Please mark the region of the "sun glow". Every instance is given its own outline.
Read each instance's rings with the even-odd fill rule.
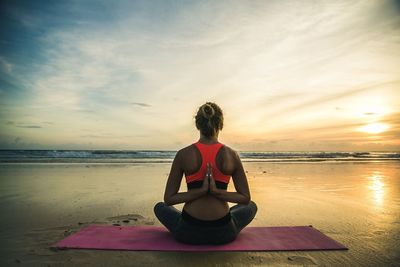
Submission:
[[[372,134],[378,134],[383,132],[387,130],[390,127],[386,124],[382,123],[370,123],[360,128],[360,131]]]

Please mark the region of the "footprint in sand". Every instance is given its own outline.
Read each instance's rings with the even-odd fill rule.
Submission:
[[[106,218],[104,223],[116,225],[153,225],[155,221],[149,220],[151,219],[146,218],[139,214],[127,214],[125,215],[115,216]]]
[[[381,230],[377,230],[373,232],[373,234],[378,235],[386,234],[385,233],[385,231]]]
[[[307,265],[316,265],[316,262],[312,259],[308,257],[300,256],[290,256],[289,255],[288,260],[296,264]]]

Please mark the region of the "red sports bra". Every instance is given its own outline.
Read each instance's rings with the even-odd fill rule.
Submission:
[[[213,177],[216,182],[216,187],[226,189],[229,182],[231,176],[223,174],[218,168],[216,162],[216,156],[220,148],[225,145],[221,143],[209,144],[205,144],[198,142],[194,143],[200,152],[202,158],[202,162],[199,170],[193,174],[189,175],[185,175],[187,184],[189,189],[193,188],[197,188],[201,186],[202,182],[207,170],[207,163],[211,163],[212,167],[212,171]]]

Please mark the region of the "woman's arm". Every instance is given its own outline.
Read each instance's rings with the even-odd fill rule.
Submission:
[[[218,189],[215,184],[215,180],[213,179],[211,171],[208,173],[211,175],[210,184],[210,193],[216,197],[222,200],[235,203],[244,204],[248,204],[251,198],[248,184],[246,175],[244,171],[242,163],[238,154],[235,151],[235,165],[236,167],[232,175],[232,177],[236,191],[237,192],[228,192],[224,190]]]
[[[181,154],[179,150],[174,159],[169,176],[167,182],[164,195],[164,202],[168,205],[173,205],[190,201],[198,198],[206,194],[208,190],[209,184],[207,179],[204,179],[203,186],[200,188],[192,189],[186,192],[178,192],[180,187],[183,174],[183,169],[181,166]]]

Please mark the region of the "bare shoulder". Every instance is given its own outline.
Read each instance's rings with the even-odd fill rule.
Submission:
[[[194,145],[192,144],[191,144],[187,146],[182,148],[177,152],[181,155],[186,155],[193,152]]]
[[[181,161],[189,157],[193,157],[193,155],[195,152],[194,147],[193,149],[193,144],[191,144],[177,151],[176,156],[175,156],[177,160]]]
[[[220,149],[222,150],[223,149],[222,153],[224,158],[224,167],[226,171],[225,173],[228,174],[228,173],[232,175],[232,177],[238,176],[237,175],[238,171],[242,170],[243,169],[239,154],[236,150],[226,145],[225,145]]]
[[[235,161],[240,160],[239,153],[234,149],[226,145],[224,145],[221,149],[225,157],[231,159]]]

